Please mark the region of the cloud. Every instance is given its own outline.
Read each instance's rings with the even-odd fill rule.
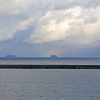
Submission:
[[[29,13],[28,12],[31,5],[32,7],[32,3],[34,5],[37,3],[34,1],[30,0],[26,1],[28,0],[7,0],[9,1],[4,0],[0,0],[0,42],[3,41],[10,39],[14,39],[13,38],[17,31],[22,30],[28,29],[26,28],[31,24],[29,23],[33,23],[31,22],[35,20],[34,19],[33,15],[37,13],[33,13],[32,15]]]
[[[71,42],[73,39],[76,43],[80,44],[84,44],[91,43],[99,39],[100,39],[100,34],[99,36],[100,29],[99,31],[100,21],[100,16],[99,14],[100,10],[100,6],[99,6],[95,8],[84,8],[79,6],[77,7],[67,9],[59,10],[50,11],[46,12],[46,14],[40,18],[38,23],[37,24],[38,27],[34,29],[30,36],[30,37],[25,39],[24,42],[26,42],[30,44],[36,44],[40,43],[56,41],[61,40],[67,40]]]
[[[33,26],[31,25],[35,26],[33,25],[38,21],[39,17],[41,17],[44,12],[44,10],[46,10],[47,5],[49,1],[47,2],[43,2],[46,0],[33,0],[35,1],[31,0],[7,0],[9,1],[4,0],[0,0],[0,41],[4,41],[9,39],[13,39],[14,35],[17,34],[18,31],[21,30],[27,30],[29,26]],[[49,7],[48,9],[51,9],[52,7],[51,8]],[[29,34],[28,32],[27,34]],[[20,38],[20,35],[19,36]]]
[[[33,4],[32,0],[0,0],[0,14],[18,14],[26,10],[31,4],[32,2]]]
[[[0,30],[0,42],[5,40],[12,39],[14,35],[15,31],[16,30],[9,30],[8,28],[4,28]],[[12,33],[13,33],[13,34],[12,35]]]
[[[65,41],[68,43],[85,44],[89,43],[93,44],[93,42],[98,41],[100,38],[99,34],[100,14],[99,16],[100,8],[100,1],[96,0],[88,0],[83,2],[79,0],[62,0],[64,1],[58,0],[47,0],[49,1],[43,0],[7,0],[9,1],[4,0],[0,0],[0,41],[4,41],[9,39],[13,39],[14,42],[22,41],[25,43],[33,44],[37,44],[47,42],[61,41]],[[28,33],[23,33],[26,31]],[[30,30],[31,27],[31,32]]]

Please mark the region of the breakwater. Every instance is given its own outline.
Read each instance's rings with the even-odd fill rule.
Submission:
[[[0,68],[3,69],[100,69],[100,65],[0,65]]]

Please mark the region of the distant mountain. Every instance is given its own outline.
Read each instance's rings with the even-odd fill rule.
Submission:
[[[54,55],[51,55],[51,57],[55,57],[54,58],[58,56]]]
[[[17,57],[14,55],[8,55],[5,57]]]

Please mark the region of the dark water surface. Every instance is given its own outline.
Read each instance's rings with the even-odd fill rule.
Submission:
[[[0,69],[0,100],[100,100],[100,70],[98,69]]]

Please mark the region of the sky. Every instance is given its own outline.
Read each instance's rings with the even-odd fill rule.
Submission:
[[[77,0],[0,0],[0,57],[4,57],[7,55],[15,55],[18,57],[49,57],[52,55],[56,55],[59,57],[100,57],[100,27],[100,0],[83,0],[85,1]]]

